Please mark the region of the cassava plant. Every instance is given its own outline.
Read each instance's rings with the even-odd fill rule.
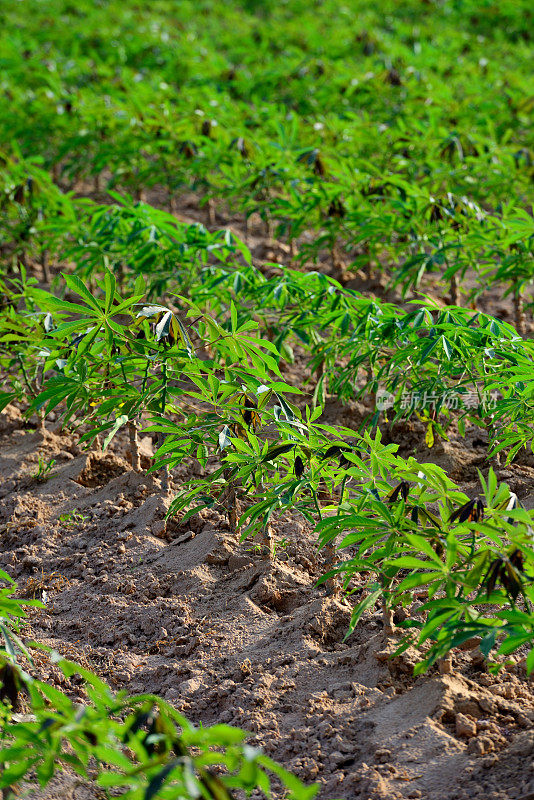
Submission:
[[[399,461],[391,475],[376,491],[347,502],[343,514],[323,520],[317,527],[324,541],[346,533],[339,546],[341,550],[356,548],[357,554],[339,564],[334,573],[343,575],[345,588],[351,593],[363,591],[363,597],[354,609],[350,628],[351,632],[366,610],[381,602],[385,613],[384,627],[391,627],[391,610],[399,605],[412,606],[414,589],[423,600],[415,617],[408,614],[408,632],[399,643],[398,654],[412,644],[423,647],[424,656],[415,671],[422,671],[441,659],[445,659],[453,648],[474,637],[479,637],[479,646],[484,654],[508,654],[523,646],[531,647],[526,664],[529,670],[534,667],[532,585],[534,558],[531,537],[533,514],[522,509],[506,484],[498,486],[495,474],[490,470],[487,482],[480,476],[484,497],[471,499],[462,494],[438,466],[417,464],[412,458],[402,466]],[[364,588],[355,580],[359,574],[368,575]],[[391,486],[392,476],[399,483]]]
[[[29,647],[23,644],[19,635],[21,626],[25,621],[27,606],[43,606],[38,600],[22,601],[15,596],[16,586],[7,574],[0,570],[0,578],[5,585],[0,590],[0,714],[1,718],[0,783],[4,796],[16,796],[25,785],[38,783],[43,789],[61,769],[67,769],[107,791],[118,791],[129,800],[159,800],[179,796],[187,800],[201,796],[215,800],[231,800],[237,791],[251,792],[255,788],[269,796],[273,779],[295,800],[312,800],[318,787],[306,787],[295,777],[257,749],[246,744],[246,733],[230,726],[196,727],[161,698],[150,694],[129,696],[124,692],[114,693],[104,681],[80,665],[65,659],[52,651],[50,657],[68,681],[74,674],[81,678],[86,695],[85,703],[77,703],[55,687],[32,676],[34,668]],[[30,713],[17,713],[23,705]]]

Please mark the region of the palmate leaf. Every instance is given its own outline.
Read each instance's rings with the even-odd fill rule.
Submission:
[[[396,592],[400,597],[404,592],[408,592],[417,587],[438,582],[442,582],[444,576],[442,571],[424,572],[413,573],[400,582],[396,588]]]
[[[415,557],[402,555],[397,558],[390,559],[384,562],[384,566],[391,566],[400,569],[408,568],[413,570],[416,569],[420,569],[432,571],[435,571],[435,563],[428,561],[424,561]]]
[[[432,352],[440,342],[440,338],[435,338],[430,341],[422,351],[420,356],[419,363],[424,364],[429,357]]]
[[[61,299],[46,291],[36,288],[30,289],[30,295],[43,310],[59,315],[60,321],[55,330],[51,331],[49,335],[55,338],[59,338],[77,331],[85,331],[89,328],[93,329],[93,334],[86,334],[92,342],[100,330],[104,330],[108,346],[112,346],[114,335],[126,336],[126,331],[112,319],[125,313],[138,303],[141,297],[135,296],[122,301],[117,294],[115,278],[107,268],[104,273],[104,299],[95,298],[78,276],[65,274],[62,275],[68,288],[85,302],[85,305]],[[78,319],[64,322],[64,314],[76,314]],[[87,341],[82,348],[87,349]]]
[[[155,328],[155,337],[157,342],[159,342],[163,339],[169,338],[171,331],[171,326],[173,319],[173,313],[170,311],[166,311],[161,317]]]
[[[144,793],[144,800],[152,800],[158,793],[166,781],[167,778],[173,770],[183,765],[182,764],[181,760],[175,759],[166,764],[149,782]]]
[[[407,481],[401,481],[392,491],[387,499],[389,503],[393,503],[397,501],[400,494],[405,503],[407,499],[409,492],[410,487]]]
[[[116,696],[106,683],[84,668],[59,656],[53,659],[68,678],[78,672],[84,680],[89,700],[81,707],[51,686],[37,680],[28,683],[33,712],[31,720],[7,724],[7,733],[13,744],[2,749],[0,785],[5,786],[26,776],[31,768],[35,769],[39,778],[46,784],[59,765],[67,765],[83,776],[87,776],[87,766],[92,759],[101,764],[96,779],[97,785],[124,787],[129,797],[156,798],[165,787],[191,797],[204,796],[213,800],[231,800],[231,788],[251,790],[257,785],[269,789],[269,773],[275,773],[296,800],[313,797],[317,787],[306,787],[245,742],[246,734],[239,730],[224,726],[194,728],[190,723],[163,700],[153,695],[126,696],[124,692]],[[224,772],[216,773],[210,765],[220,765]],[[113,771],[107,769],[106,765],[113,765]]]
[[[0,392],[0,413],[16,398],[16,394],[12,392],[7,392],[3,391],[5,392]]]
[[[345,641],[353,632],[365,611],[374,607],[382,595],[382,590],[380,587],[369,593],[352,611],[351,618],[348,631],[344,638]]]
[[[285,442],[278,443],[269,447],[264,455],[261,460],[261,463],[265,463],[273,460],[286,453],[290,451],[298,444],[294,441],[287,441]]]
[[[194,349],[188,333],[185,327],[177,315],[171,310],[166,307],[157,305],[143,306],[136,316],[137,319],[149,319],[156,318],[155,331],[155,338],[158,343],[167,340],[174,344],[181,342],[191,358],[194,353]]]
[[[222,452],[232,446],[231,433],[230,428],[226,424],[218,436],[219,451]]]
[[[444,566],[442,561],[438,556],[429,541],[422,536],[406,532],[404,536],[406,539],[412,546],[415,552],[419,551],[427,555],[431,560],[436,565],[440,568]]]
[[[305,469],[305,465],[301,457],[302,456],[297,455],[294,461],[294,473],[297,478],[301,478],[304,473]]]
[[[155,316],[158,316],[164,314],[169,310],[166,306],[158,305],[148,305],[146,306],[142,306],[141,310],[136,314],[136,318],[145,318],[149,319]]]
[[[57,314],[74,314],[83,315],[80,322],[86,325],[88,320],[92,319],[93,315],[90,312],[95,310],[91,305],[90,309],[86,306],[61,299],[44,290],[33,288],[31,291],[31,296],[39,305],[45,311]],[[100,314],[100,309],[96,313]]]
[[[85,286],[78,276],[74,275],[69,275],[65,273],[63,276],[66,284],[71,290],[75,294],[81,297],[91,309],[96,312],[99,316],[102,310],[101,306],[91,293]],[[106,311],[108,303],[105,303]],[[110,303],[113,299],[113,295],[110,300]],[[110,273],[106,273],[107,276]]]
[[[477,522],[483,519],[484,515],[484,504],[481,498],[478,497],[465,503],[452,514],[448,523],[452,523],[456,521],[459,523],[470,522]]]
[[[82,370],[77,378],[63,375],[58,375],[51,378],[47,382],[43,390],[32,402],[30,408],[36,410],[40,410],[46,407],[47,414],[65,400],[70,407],[75,400],[79,400],[88,401],[89,395],[85,383],[86,376]]]
[[[28,659],[29,663],[33,665],[32,655],[21,639],[12,629],[7,626],[4,622],[0,621],[0,632],[3,642],[3,647],[12,660],[16,663],[17,657],[17,651],[21,652]],[[28,601],[28,605],[35,605],[41,608],[45,608],[44,604],[39,601],[36,600],[32,601]]]
[[[102,450],[105,451],[113,438],[120,429],[122,427],[128,422],[129,418],[127,414],[123,414],[116,418],[115,422],[113,424],[111,429],[105,438],[102,446]]]

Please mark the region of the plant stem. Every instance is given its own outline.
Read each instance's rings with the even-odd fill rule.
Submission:
[[[395,627],[393,621],[393,615],[394,613],[392,608],[388,606],[385,600],[382,604],[382,612],[384,633],[388,636],[392,635],[395,631]]]
[[[272,531],[271,526],[267,524],[262,530],[262,552],[268,560],[273,560],[274,556],[274,551]]]
[[[167,387],[167,365],[165,360],[162,361],[162,379],[163,383],[162,392],[161,413],[163,417],[165,413]],[[169,490],[169,483],[168,466],[166,465],[162,467],[161,474],[161,480],[162,490],[166,495]],[[165,437],[163,433],[159,433],[159,446],[161,447],[165,441]]]
[[[51,280],[51,277],[49,269],[49,252],[47,248],[43,248],[41,256],[41,262],[43,273],[43,279],[46,284],[50,284]]]
[[[439,674],[451,674],[453,670],[452,669],[452,654],[448,653],[445,657],[439,659],[438,664]]]
[[[382,605],[381,603],[384,634],[387,636],[391,636],[395,631],[393,619],[394,609],[387,603],[388,595],[388,591],[390,584],[389,580],[384,575],[381,580],[382,590]]]
[[[340,491],[340,495],[337,513],[337,516],[339,516],[341,511],[341,506],[343,502],[343,500],[345,489],[346,484],[348,477],[346,474],[343,478]]]
[[[336,551],[335,546],[335,541],[333,540],[326,544],[324,548],[325,552],[326,571],[330,571],[335,565],[335,555]],[[326,580],[325,583],[328,595],[335,595],[338,593],[340,588],[339,584],[339,580],[337,576],[333,575]]]
[[[213,198],[209,198],[207,203],[207,207],[208,223],[211,227],[216,225],[216,221],[215,204]]]
[[[228,508],[228,517],[229,527],[232,534],[237,535],[238,531],[239,507],[235,482],[232,482],[230,486],[227,500]]]
[[[27,374],[24,364],[23,358],[19,355],[19,362],[21,366],[21,370],[25,384],[31,396],[35,398],[36,397],[36,393],[32,386]]]
[[[149,363],[148,358],[146,361],[144,374],[143,376],[143,380],[141,394],[145,395],[144,394],[146,389],[146,385],[148,378],[149,367]]]
[[[322,518],[322,513],[318,502],[316,490],[312,486],[310,487],[314,503],[318,516],[321,521]]]
[[[458,306],[459,304],[459,299],[458,282],[456,274],[453,274],[450,279],[450,295],[451,305]]]
[[[129,434],[130,450],[130,454],[132,467],[135,472],[141,472],[141,466],[138,442],[138,431],[136,423],[130,420],[127,424]]]
[[[364,242],[362,246],[362,252],[367,256],[367,260],[365,264],[364,272],[366,277],[368,281],[372,281],[374,278],[374,272],[372,264],[371,256],[371,252],[369,242]]]
[[[459,306],[459,292],[457,276],[455,272],[450,279],[450,304],[454,306]],[[446,269],[449,270],[449,262],[447,257],[444,239],[443,232],[440,228],[439,232],[440,242],[440,246],[443,251],[443,256]]]
[[[494,415],[490,414],[482,419],[486,426],[488,433],[489,441],[488,448],[489,450],[492,444],[497,444],[497,432],[498,428],[495,424]],[[499,452],[494,454],[493,459],[494,463],[496,467],[501,467],[501,453]]]
[[[517,277],[514,281],[514,293],[513,297],[514,303],[514,315],[517,332],[522,336],[524,336],[526,331],[526,319],[524,309],[524,302]]]
[[[225,510],[227,515],[229,528],[232,534],[237,535],[238,531],[238,522],[240,510],[239,502],[237,494],[237,482],[232,479],[232,469],[226,468],[223,473],[226,482],[226,486],[218,501]]]
[[[331,249],[332,265],[332,277],[342,285],[346,282],[345,271],[345,265],[341,256],[336,238],[334,238]]]

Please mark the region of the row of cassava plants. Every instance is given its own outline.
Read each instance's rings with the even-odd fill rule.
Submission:
[[[43,414],[59,410],[65,423],[90,426],[83,439],[105,434],[104,447],[123,425],[130,427],[132,462],[139,469],[134,435],[146,414],[154,420],[148,428],[162,437],[154,468],[162,471],[164,491],[168,489],[166,469],[192,457],[199,461],[204,474],[181,491],[171,506],[171,514],[186,509],[189,515],[207,506],[225,509],[231,530],[261,537],[267,556],[273,556],[272,523],[277,516],[292,510],[300,513],[321,531],[329,564],[334,568],[336,539],[323,533],[329,526],[360,525],[364,508],[375,525],[377,508],[384,509],[397,526],[423,525],[423,539],[436,540],[436,558],[441,559],[455,505],[469,503],[436,466],[431,473],[443,496],[426,498],[411,515],[392,516],[386,499],[406,502],[407,475],[431,469],[398,458],[395,445],[383,446],[379,430],[374,437],[321,424],[321,406],[303,413],[285,396],[297,390],[277,378],[276,348],[271,342],[251,336],[252,321],[240,327],[234,307],[229,331],[185,299],[183,312],[144,304],[142,293],[123,301],[117,294],[113,273],[106,271],[98,300],[76,276],[64,276],[67,286],[80,302],[66,301],[32,286],[26,292],[36,307],[29,318],[47,321],[46,327],[40,323],[40,386],[34,386],[30,409]],[[519,584],[511,584],[507,576],[515,561],[504,561],[499,570],[471,529],[471,553],[452,542],[460,562],[443,568],[450,585],[437,582],[432,591],[446,589],[457,615],[443,620],[456,635],[470,613],[469,621],[481,626],[489,624],[472,597],[466,587],[478,562],[494,569],[495,584],[487,595],[495,606],[495,585],[504,603],[513,599],[511,612],[526,615],[523,644],[529,641],[529,527],[527,511],[506,508],[507,516],[501,531],[497,524],[491,534],[502,550],[504,537],[510,540],[511,554],[515,553],[517,531],[523,535],[522,557],[515,556]],[[401,561],[397,570],[388,561],[379,575],[384,608],[397,601],[395,576],[409,563]],[[419,580],[430,551],[423,546],[411,580]],[[383,529],[379,519],[373,539],[379,554],[383,551]],[[424,508],[427,501],[442,503],[441,521]],[[516,640],[504,623],[494,636],[505,635],[504,647]],[[488,585],[488,573],[482,569],[479,589]],[[400,493],[390,484],[400,476],[403,488]],[[519,612],[514,605],[520,594],[526,606]],[[411,540],[398,540],[395,555]],[[330,590],[335,590],[334,571],[328,578]],[[211,351],[208,358],[199,358],[199,349]],[[457,596],[471,600],[465,609]],[[493,503],[494,490],[487,496],[488,507]],[[14,397],[6,391],[3,404]]]
[[[374,438],[319,423],[320,409],[301,417],[296,409],[279,405],[268,411],[261,398],[271,393],[260,386],[257,398],[247,394],[232,414],[208,386],[197,380],[198,391],[191,394],[212,404],[213,412],[194,415],[183,425],[160,420],[149,429],[164,431],[168,439],[156,456],[156,464],[174,465],[194,456],[207,471],[181,490],[169,508],[169,514],[184,512],[183,521],[203,508],[224,508],[244,536],[258,536],[267,554],[273,554],[272,522],[290,511],[301,514],[316,530],[328,564],[336,562],[346,549],[350,555],[323,577],[330,591],[338,590],[337,578],[342,575],[346,592],[363,596],[354,611],[349,634],[365,611],[380,602],[386,633],[392,633],[395,608],[407,606],[406,632],[398,652],[415,643],[424,653],[416,671],[424,670],[438,660],[445,670],[450,650],[472,639],[489,658],[491,651],[504,655],[526,648],[528,672],[534,667],[534,622],[532,581],[534,577],[533,513],[524,510],[506,484],[499,485],[491,468],[486,482],[479,473],[483,495],[470,500],[439,467],[399,458],[396,445],[383,445],[379,431]],[[415,588],[425,601],[410,615]],[[218,464],[209,458],[216,452]],[[261,436],[260,425],[267,431]]]
[[[120,284],[134,288],[139,273],[147,274],[146,293],[150,298],[160,291],[170,293],[179,282],[194,300],[227,319],[233,302],[240,325],[255,319],[285,360],[292,360],[295,343],[308,353],[315,402],[323,402],[327,391],[345,400],[367,393],[373,399],[382,388],[396,395],[394,418],[417,414],[427,425],[426,440],[430,447],[437,438],[446,438],[452,420],[464,436],[466,420],[488,431],[490,451],[497,454],[504,448],[511,458],[522,448],[531,449],[528,368],[531,347],[508,326],[486,315],[428,307],[404,314],[393,305],[368,300],[320,274],[303,274],[294,270],[279,270],[280,276],[267,278],[251,266],[249,250],[234,236],[222,231],[212,235],[200,226],[177,225],[172,218],[145,205],[87,206],[88,220],[68,238],[71,214],[56,215],[57,222],[46,229],[58,243],[58,230],[63,228],[62,251],[81,263],[81,274],[92,275],[109,264]],[[5,361],[21,363],[21,355],[13,347],[21,321],[15,306],[8,303],[10,329],[2,339],[9,348]],[[29,381],[26,376],[36,362],[34,358],[24,355],[22,377],[34,395],[40,379]],[[185,267],[173,275],[170,265],[178,257]],[[49,316],[43,322],[45,328],[52,324]],[[379,414],[376,409],[372,424],[376,424]],[[10,277],[11,290],[17,283]]]
[[[463,436],[465,419],[488,430],[491,449],[505,446],[494,440],[494,417],[503,418],[502,408],[491,409],[504,389],[506,409],[511,404],[510,395],[524,405],[520,383],[497,378],[501,362],[509,364],[529,346],[516,337],[513,328],[486,315],[428,308],[403,315],[391,304],[372,303],[318,274],[309,276],[285,269],[279,278],[266,278],[251,266],[249,249],[227,230],[210,234],[201,226],[178,226],[171,217],[144,204],[88,208],[88,224],[81,225],[82,234],[65,250],[81,267],[81,274],[89,275],[108,265],[120,281],[132,285],[140,273],[147,279],[149,298],[178,288],[216,313],[227,315],[233,301],[240,321],[255,317],[285,358],[292,361],[295,341],[309,352],[311,370],[317,374],[316,399],[323,400],[326,389],[345,400],[362,392],[360,375],[365,374],[365,392],[375,394],[378,386],[411,398],[396,405],[403,416],[416,412],[427,422],[427,442],[431,445],[436,436],[446,436],[442,426],[448,423],[449,409],[461,411],[459,427]],[[518,414],[506,431],[505,443],[518,449],[531,443],[516,432]],[[181,269],[170,268],[178,259]],[[473,363],[472,353],[481,354]],[[491,380],[493,395],[487,389]]]
[[[489,29],[478,13],[432,7],[429,11],[413,1],[384,18],[369,2],[360,2],[357,14],[333,13],[332,1],[312,11],[291,3],[283,10],[271,8],[267,15],[204,3],[201,15],[187,15],[181,22],[188,35],[174,36],[175,11],[165,2],[134,35],[130,29],[128,11],[113,2],[106,27],[88,4],[74,11],[62,0],[56,1],[45,21],[38,3],[32,5],[31,26],[25,26],[26,47],[18,47],[18,9],[6,13],[8,50],[5,93],[9,100],[0,131],[3,146],[17,140],[24,158],[38,153],[57,178],[71,187],[91,177],[97,190],[118,187],[139,198],[151,187],[166,187],[170,208],[182,192],[194,189],[206,201],[227,201],[248,218],[254,212],[307,259],[327,252],[336,276],[353,267],[380,272],[386,267],[406,288],[416,285],[425,271],[437,272],[451,285],[452,300],[461,300],[462,273],[475,269],[483,284],[499,276],[520,302],[522,284],[531,281],[532,256],[527,233],[516,250],[513,239],[518,228],[528,220],[532,159],[527,82],[524,67],[531,50],[521,6],[514,13],[494,11]],[[198,80],[195,58],[202,42],[204,79]],[[488,97],[488,80],[507,88]],[[418,20],[417,36],[405,22],[405,14]],[[323,54],[319,61],[313,54],[319,40]],[[292,36],[295,19],[299,20],[300,36]],[[267,60],[258,70],[257,51]],[[332,32],[324,46],[324,29]]]
[[[362,390],[357,386],[364,366],[366,392],[382,378],[385,388],[410,397],[398,404],[397,413],[419,413],[427,423],[427,442],[431,444],[436,434],[443,437],[450,406],[462,409],[462,415],[489,430],[492,449],[512,446],[513,452],[530,443],[528,432],[530,406],[523,381],[508,382],[495,380],[492,400],[485,389],[493,367],[503,358],[509,369],[526,345],[513,343],[511,329],[487,317],[447,312],[438,315],[437,329],[428,309],[400,318],[393,306],[370,303],[332,283],[309,280],[294,271],[268,281],[250,266],[250,251],[234,236],[224,231],[210,235],[202,226],[177,224],[171,216],[143,204],[104,206],[81,202],[75,205],[46,182],[46,175],[33,166],[11,162],[5,168],[6,213],[14,208],[16,213],[6,218],[6,245],[24,267],[29,247],[42,258],[52,245],[65,259],[75,259],[81,274],[88,276],[100,268],[111,267],[120,283],[132,286],[140,272],[148,278],[148,296],[160,296],[177,285],[220,311],[227,311],[233,298],[241,318],[261,304],[263,311],[262,326],[270,332],[285,358],[292,358],[291,339],[305,345],[310,352],[311,366],[318,374],[316,397],[324,399],[325,388],[347,399]],[[520,242],[528,233],[528,220],[522,220],[508,244],[516,249],[515,263],[520,266]],[[509,410],[511,419],[502,441],[493,441],[494,418],[503,419]],[[488,410],[498,389],[505,388],[505,401],[493,413]],[[484,353],[484,360],[471,365],[471,352]],[[476,329],[485,328],[478,336],[471,330],[474,318]],[[421,398],[434,398],[430,404],[420,405]],[[178,272],[171,267],[178,259],[182,267]],[[317,311],[321,310],[321,326],[316,326]],[[444,319],[448,336],[440,335]],[[470,395],[467,410],[463,401],[466,394]],[[43,224],[35,226],[36,213]],[[20,235],[21,223],[26,233]]]
[[[489,215],[465,196],[438,199],[394,177],[386,186],[396,212],[385,215],[383,205],[365,210],[360,201],[353,217],[343,205],[343,218],[350,217],[358,233],[343,244],[319,222],[319,232],[314,256],[309,242],[301,255],[307,261],[318,254],[330,242],[334,277],[344,282],[342,251],[350,267],[357,268],[359,260],[354,254],[365,240],[364,260],[370,270],[369,241],[375,242],[385,261],[403,265],[391,273],[393,282],[407,288],[417,288],[425,272],[439,271],[451,283],[450,300],[453,305],[460,304],[459,286],[467,271],[475,272],[480,277],[471,297],[496,282],[504,284],[504,296],[510,294],[513,298],[516,327],[520,333],[525,333],[524,288],[532,279],[534,234],[530,215],[509,206]],[[67,245],[61,250],[64,258],[74,258],[83,272],[89,274],[93,263],[106,260],[121,277],[125,269],[150,274],[154,294],[161,295],[169,278],[169,266],[179,254],[182,278],[188,279],[188,266],[202,255],[223,260],[238,250],[238,240],[228,234],[213,237],[201,226],[178,225],[173,217],[143,204],[136,206],[131,202],[122,210],[72,202],[58,191],[43,172],[39,172],[34,164],[5,156],[8,168],[4,170],[4,198],[5,243],[14,259],[18,256],[25,264],[29,252],[33,252],[42,265],[46,279],[50,278],[48,266],[50,251],[45,239],[55,243],[60,235]],[[337,220],[341,211],[338,199],[329,213]],[[310,217],[305,211],[302,218],[310,226]],[[398,225],[400,219],[405,229],[404,234]],[[367,240],[361,238],[367,227]],[[241,246],[240,256],[248,252]],[[284,205],[284,215],[291,213]]]
[[[279,277],[266,278],[248,263],[250,254],[237,238],[221,236],[207,245],[204,233],[187,230],[192,249],[185,263],[197,266],[187,269],[189,295],[216,314],[228,318],[232,303],[240,325],[256,319],[285,359],[292,360],[295,342],[308,351],[310,368],[316,375],[315,402],[323,402],[326,390],[346,400],[364,393],[375,395],[380,386],[397,395],[395,417],[417,414],[427,423],[427,443],[432,444],[436,436],[447,437],[443,427],[450,424],[451,410],[460,412],[458,426],[463,436],[466,419],[488,431],[491,450],[510,448],[512,454],[532,444],[528,432],[529,419],[528,382],[507,380],[515,365],[529,360],[529,343],[517,336],[513,328],[486,315],[427,307],[403,314],[392,305],[370,301],[318,274],[307,275],[284,269]],[[157,228],[148,210],[116,207],[96,211],[97,224],[110,232],[101,240],[97,235],[72,249],[79,254],[85,274],[95,274],[96,269],[111,263],[122,284],[126,279],[120,265],[136,265],[125,283],[135,286],[136,275],[147,269],[149,296],[162,286],[160,281],[153,282],[149,265],[189,252],[177,235],[182,231],[170,225]],[[11,331],[4,341],[13,343],[18,322],[17,310],[11,306]],[[216,264],[206,262],[202,254],[218,253]],[[500,420],[499,432],[506,434],[497,440],[495,420]],[[241,264],[234,260],[237,254],[244,259]],[[166,280],[167,292],[175,285]],[[169,275],[169,269],[161,270],[160,275]]]

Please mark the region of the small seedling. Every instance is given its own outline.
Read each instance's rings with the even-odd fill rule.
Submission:
[[[143,558],[141,555],[137,564],[130,565],[125,568],[132,571],[134,571],[138,569],[142,566],[143,562]]]
[[[60,515],[59,520],[64,527],[71,528],[77,527],[82,525],[87,519],[86,515],[83,514],[75,509],[71,512],[68,512],[64,514]]]
[[[38,467],[36,472],[32,474],[32,478],[40,482],[43,482],[53,477],[55,475],[52,471],[56,462],[54,458],[47,461],[45,461],[39,453],[38,462]]]
[[[286,554],[286,550],[289,544],[288,538],[284,537],[278,544],[275,540],[273,543],[273,560],[276,560],[278,550]]]

